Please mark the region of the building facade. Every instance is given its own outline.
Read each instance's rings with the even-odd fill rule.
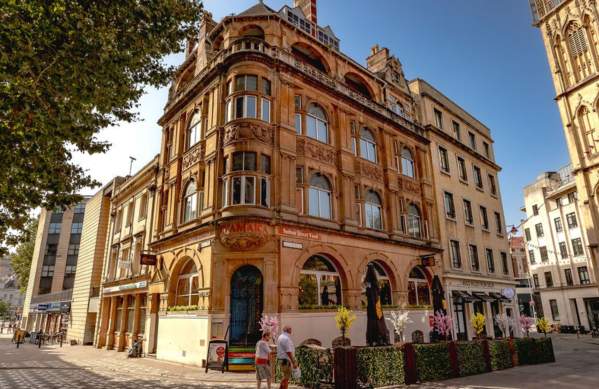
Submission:
[[[13,320],[17,320],[21,317],[24,299],[24,295],[20,290],[16,275],[12,269],[10,262],[10,257],[6,256],[7,257],[0,257],[0,300],[9,305],[9,314],[7,319]]]
[[[534,25],[540,29],[548,60],[556,93],[555,97],[562,120],[580,205],[581,228],[585,230],[590,267],[597,269],[599,244],[599,156],[599,118],[598,114],[599,92],[596,86],[599,76],[599,6],[595,0],[530,0]]]
[[[440,241],[443,248],[442,263],[444,283],[448,304],[447,309],[453,317],[454,329],[458,339],[471,339],[476,336],[470,324],[470,318],[478,312],[486,317],[486,334],[493,336],[503,336],[494,319],[497,314],[505,314],[514,318],[518,312],[514,292],[515,284],[504,220],[503,209],[498,181],[500,167],[496,164],[493,149],[493,141],[490,130],[479,121],[425,81],[417,79],[410,82],[411,91],[418,98],[419,122],[428,130],[432,159],[434,184],[440,230]]]
[[[540,304],[535,304],[538,316],[544,316],[553,325],[583,326],[587,329],[599,326],[599,295],[596,274],[591,265],[591,251],[589,247],[587,231],[581,222],[584,206],[578,196],[577,187],[572,170],[569,166],[557,172],[549,172],[541,174],[536,181],[524,188],[526,218],[523,225],[527,247],[527,255],[535,293]]]
[[[103,258],[99,267],[97,282],[99,287],[98,312],[94,343],[96,347],[123,351],[130,348],[135,339],[143,339],[145,352],[155,353],[157,316],[156,302],[150,307],[148,288],[150,277],[149,265],[142,264],[141,257],[148,249],[151,238],[154,210],[154,198],[158,168],[158,158],[154,158],[135,175],[124,179],[116,179],[110,190],[110,206],[107,208]]]
[[[514,270],[514,277],[516,281],[516,292],[519,312],[520,314],[535,318],[536,316],[535,306],[536,304],[534,291],[532,285],[532,279],[529,271],[528,260],[526,254],[526,243],[523,237],[513,235],[508,238],[510,250],[510,256],[512,263],[512,267]],[[537,298],[539,305],[541,300]]]
[[[160,302],[156,357],[180,362],[201,364],[210,338],[227,338],[234,349],[252,348],[259,335],[258,321],[262,314],[276,315],[283,323],[293,325],[296,343],[314,337],[328,347],[339,334],[334,319],[337,305],[347,305],[358,314],[350,334],[353,344],[365,344],[365,318],[362,281],[368,264],[372,262],[380,275],[384,306],[407,306],[414,318],[406,333],[416,339],[429,339],[432,279],[441,272],[439,266],[424,266],[421,256],[439,256],[440,246],[429,142],[422,127],[415,120],[415,104],[399,62],[373,50],[366,69],[339,51],[339,41],[329,27],[320,27],[298,8],[284,7],[277,12],[260,3],[248,10],[215,23],[208,14],[204,15],[198,40],[190,42],[186,60],[180,68],[162,118],[163,135],[157,191],[157,222],[151,248],[157,257],[156,276],[150,283],[151,303]]]
[[[42,209],[39,221],[30,274],[24,303],[22,326],[29,331],[42,331],[46,333],[54,333],[67,330],[70,317],[71,300],[76,271],[84,219],[86,198],[80,203],[71,208],[54,210]]]

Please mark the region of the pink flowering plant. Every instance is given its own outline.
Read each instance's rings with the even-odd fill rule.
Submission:
[[[269,332],[272,340],[275,340],[278,334],[279,327],[279,323],[277,318],[273,315],[274,316],[270,316],[263,314],[259,322],[260,330],[262,333]]]
[[[445,339],[449,339],[451,336],[453,324],[451,317],[447,315],[439,309],[434,316],[434,329]]]
[[[535,322],[533,318],[525,315],[521,315],[520,317],[519,315],[519,323],[521,328],[523,332],[525,332],[527,337],[529,336],[529,332],[534,323]]]

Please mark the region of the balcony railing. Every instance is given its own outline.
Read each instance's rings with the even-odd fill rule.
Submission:
[[[47,303],[54,302],[64,302],[71,301],[72,297],[72,288],[67,290],[60,291],[58,292],[50,293],[34,296],[31,300],[31,304]]]
[[[566,0],[529,0],[534,22],[536,23],[551,11]]]
[[[314,80],[318,81],[362,105],[399,124],[405,128],[418,134],[423,136],[423,130],[415,124],[411,117],[407,113],[399,114],[395,113],[389,108],[384,105],[371,100],[364,96],[352,90],[342,82],[298,59],[294,55],[287,51],[279,48],[270,46],[263,40],[255,38],[242,38],[232,43],[230,46],[219,51],[206,67],[185,86],[176,92],[171,94],[166,109],[167,110],[176,103],[207,76],[208,73],[232,55],[243,52],[258,53],[265,55],[273,59],[278,60],[288,65]]]

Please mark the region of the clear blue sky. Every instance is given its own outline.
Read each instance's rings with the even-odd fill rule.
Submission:
[[[341,50],[362,64],[374,44],[388,47],[400,60],[409,79],[419,77],[428,81],[488,126],[492,131],[497,162],[503,167],[500,182],[507,224],[518,224],[522,216],[519,209],[523,202],[522,188],[543,171],[555,170],[569,162],[558,110],[553,99],[555,95],[540,32],[532,26],[528,2],[523,0],[488,1],[484,0],[318,0],[319,25],[330,25],[341,40]],[[81,156],[77,158],[95,177],[103,182],[118,174],[127,174],[129,166],[128,155],[138,157],[133,170],[139,169],[160,149],[160,130],[156,123],[166,101],[166,88],[149,91],[140,102],[139,112],[143,121],[105,130],[101,137],[113,142],[113,149],[108,154],[100,156]],[[228,14],[242,12],[258,0],[204,0],[205,7],[218,20]],[[265,0],[266,4],[277,10],[293,0]],[[178,63],[182,56],[173,56],[168,62]]]

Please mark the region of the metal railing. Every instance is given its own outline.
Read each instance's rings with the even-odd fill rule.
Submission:
[[[51,302],[64,301],[71,301],[72,297],[72,289],[67,289],[69,290],[65,290],[57,292],[39,295],[32,297],[31,304],[47,303]]]

